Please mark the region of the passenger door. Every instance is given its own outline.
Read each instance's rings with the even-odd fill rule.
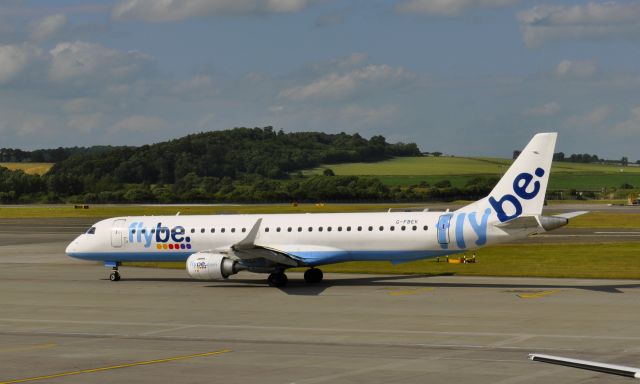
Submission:
[[[112,247],[116,248],[120,248],[123,243],[123,238],[125,230],[125,219],[118,219],[114,220],[111,232],[111,241]]]
[[[444,247],[442,248],[447,248],[450,241],[449,233],[450,223],[452,215],[450,214],[440,216],[438,221],[437,228],[437,232],[438,242]]]

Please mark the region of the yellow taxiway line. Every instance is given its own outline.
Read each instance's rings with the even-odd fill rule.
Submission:
[[[551,295],[560,291],[561,290],[551,290],[547,291],[544,291],[532,293],[523,293],[516,295],[519,297],[524,299],[539,298],[540,298]]]
[[[387,293],[391,296],[397,296],[416,295],[422,293],[429,292],[434,290],[436,289],[431,287],[427,287],[425,288],[419,288],[403,290],[391,290]]]
[[[83,374],[124,368],[145,365],[155,364],[194,358],[218,355],[231,352],[230,348],[221,350],[203,353],[159,359],[116,365],[104,367],[72,371],[34,377],[0,382],[0,384],[11,384],[42,380],[67,376]]]

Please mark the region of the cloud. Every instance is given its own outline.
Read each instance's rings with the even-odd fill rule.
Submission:
[[[297,12],[306,8],[309,2],[308,0],[119,0],[113,8],[111,16],[115,20],[139,20],[149,22],[167,22],[206,17],[217,15],[238,15]]]
[[[536,106],[530,107],[523,111],[523,115],[528,116],[552,116],[557,114],[560,112],[561,108],[560,104],[556,102],[549,102],[544,104]]]
[[[592,2],[586,4],[572,5],[540,5],[519,13],[518,18],[525,43],[530,46],[536,46],[551,41],[571,40],[580,39],[587,40],[636,39],[640,38],[640,2],[627,2],[623,3],[615,1],[599,2]]]
[[[99,112],[94,113],[84,114],[74,114],[68,117],[67,126],[75,131],[86,133],[98,128],[103,121],[104,115]]]
[[[176,85],[173,88],[173,92],[177,94],[184,95],[191,97],[200,97],[208,94],[212,91],[214,86],[212,77],[208,75],[196,75],[189,78],[182,80],[178,81]]]
[[[401,67],[396,68],[386,65],[369,65],[364,67],[341,74],[337,72],[330,73],[306,85],[289,88],[281,92],[280,96],[284,98],[296,101],[300,101],[310,99],[342,99],[364,89],[369,88],[373,85],[379,86],[384,85],[397,85],[410,81],[416,77]]]
[[[604,105],[593,108],[590,112],[580,115],[571,116],[567,121],[569,125],[579,127],[594,127],[603,124],[610,115],[612,111],[611,107]]]
[[[315,26],[320,28],[329,26],[339,24],[344,22],[346,18],[346,11],[332,11],[334,12],[327,13],[318,17],[314,23]]]
[[[160,118],[154,116],[138,115],[133,115],[120,120],[111,128],[111,131],[116,132],[120,132],[124,131],[131,132],[145,132],[157,130],[161,130],[167,128],[167,123]]]
[[[558,78],[586,78],[591,77],[596,74],[597,68],[596,64],[591,61],[580,61],[562,60],[555,69],[555,73]]]
[[[620,135],[627,135],[631,138],[636,138],[640,129],[640,106],[635,106],[630,109],[630,116],[625,120],[615,125],[613,129],[613,133]]]
[[[50,52],[50,58],[49,79],[54,82],[64,82],[68,84],[107,83],[120,82],[129,80],[142,74],[149,66],[152,60],[150,56],[137,51],[124,52],[110,49],[100,45],[79,41],[74,42],[66,42],[57,44]]]
[[[67,17],[63,14],[55,14],[46,17],[34,23],[32,27],[31,38],[36,41],[41,42],[46,40],[60,33],[65,27],[67,23]]]
[[[19,45],[8,45],[0,46],[0,84],[5,84],[14,81],[21,75],[27,72],[27,70],[33,66],[35,62],[40,60],[43,52],[37,47],[27,43]]]
[[[403,0],[398,3],[395,8],[398,13],[435,14],[433,15],[451,16],[460,14],[468,10],[478,8],[496,8],[510,6],[518,2],[520,0]]]

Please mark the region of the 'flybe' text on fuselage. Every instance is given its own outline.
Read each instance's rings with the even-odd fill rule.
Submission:
[[[181,226],[176,226],[170,229],[159,223],[153,228],[149,228],[145,227],[143,222],[134,222],[129,225],[128,239],[130,243],[142,243],[145,248],[149,248],[153,242],[162,245],[169,243],[171,249],[191,249],[191,239],[189,236],[185,236],[186,232],[185,228]]]

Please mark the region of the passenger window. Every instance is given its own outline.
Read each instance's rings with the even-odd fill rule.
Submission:
[[[276,231],[279,232],[281,231],[281,228],[279,227],[277,227]]]
[[[265,232],[269,232],[269,228],[267,226],[265,229]]]
[[[404,231],[406,230],[406,226],[402,225],[404,226],[401,226],[401,230]]]
[[[340,225],[338,228],[339,233],[340,232],[342,231],[342,227]]]
[[[414,225],[412,228],[413,231],[416,231],[417,230],[417,226]]]
[[[385,230],[384,229],[384,226],[380,226],[379,229],[381,231]]]
[[[349,226],[345,229],[349,232],[351,231],[351,226]]]
[[[151,233],[154,234],[155,232],[155,228],[153,229],[151,229]]]
[[[359,225],[357,228],[357,231],[361,231],[362,229],[361,225],[360,227]]]
[[[246,232],[246,228],[242,228],[242,232],[245,233]]]
[[[327,226],[327,231],[330,232],[332,231],[332,227],[330,225],[328,228]]]
[[[425,225],[423,228],[424,231],[427,231],[428,230],[428,226]]]
[[[302,227],[298,227],[298,232],[302,232]]]
[[[369,231],[372,231],[373,229],[372,225],[371,227],[370,225],[368,228]]]
[[[204,233],[205,232],[205,228],[201,228],[201,233]]]
[[[132,229],[131,232],[133,234],[137,233],[136,232],[136,229]]]
[[[143,233],[146,233],[146,229],[143,229],[142,228],[141,233],[145,234]]]
[[[291,232],[292,231],[292,227],[288,227],[287,231],[288,229],[288,232]]]
[[[308,227],[308,231],[311,232],[312,232],[313,228],[312,227]]]
[[[394,226],[390,226],[390,231],[394,231],[395,229],[395,227]]]
[[[235,228],[231,228],[231,232],[234,233],[235,233]]]
[[[225,232],[225,228],[221,228],[220,232],[221,230],[221,233],[224,233]]]
[[[318,230],[320,232],[324,231],[323,230],[323,227],[319,227]]]
[[[195,229],[193,227],[191,230],[191,233],[195,233]]]
[[[210,232],[213,233],[215,233],[215,228],[211,228]]]

